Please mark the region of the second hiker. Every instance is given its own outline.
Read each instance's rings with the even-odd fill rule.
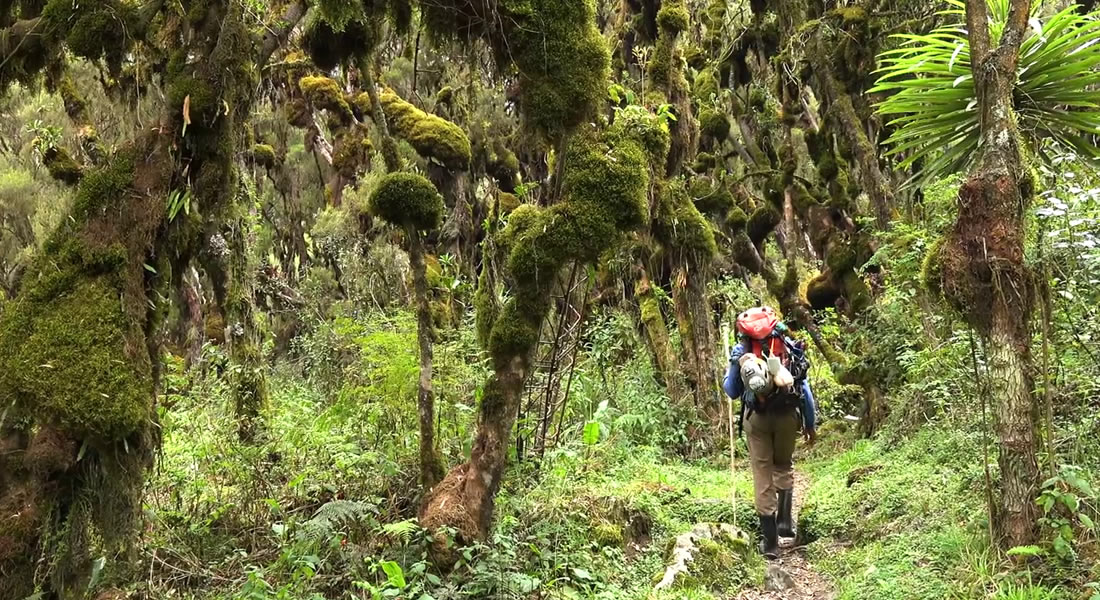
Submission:
[[[816,438],[815,404],[807,377],[809,364],[805,356],[805,344],[789,338],[789,331],[770,307],[757,307],[741,313],[737,320],[738,343],[731,350],[729,366],[724,383],[724,390],[731,399],[741,399],[741,417],[747,437],[754,484],[754,499],[763,539],[760,546],[762,554],[771,559],[778,558],[778,537],[795,537],[792,513],[794,483],[792,457],[800,429],[808,444]]]

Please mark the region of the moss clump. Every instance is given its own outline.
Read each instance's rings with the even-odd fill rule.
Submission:
[[[299,80],[299,87],[305,98],[317,108],[330,111],[343,122],[349,122],[353,117],[352,111],[339,84],[331,78],[318,76],[305,76]]]
[[[806,292],[806,298],[809,305],[815,310],[823,310],[834,306],[841,295],[840,291],[827,275],[823,273],[811,280],[808,284]]]
[[[124,438],[137,429],[149,418],[153,390],[149,357],[143,344],[134,345],[141,333],[132,331],[111,275],[90,276],[79,274],[74,266],[65,266],[61,272],[43,273],[22,298],[9,305],[0,319],[0,388],[18,403],[20,411],[32,410],[44,420],[57,423],[72,437],[105,444]]]
[[[707,65],[708,57],[707,53],[701,48],[695,45],[689,45],[683,49],[682,54],[685,61],[688,66],[698,71],[703,71]]]
[[[943,293],[943,252],[947,239],[946,237],[941,237],[934,242],[928,249],[923,257],[921,265],[920,278],[921,283],[929,292],[938,297],[942,297]]]
[[[460,170],[468,170],[471,160],[471,147],[469,139],[463,130],[453,123],[440,117],[425,112],[405,101],[388,89],[379,96],[379,100],[395,134],[408,142],[424,157],[434,159],[451,169]]]
[[[618,525],[610,523],[601,523],[596,525],[593,531],[593,539],[599,547],[621,547],[625,540],[622,527]]]
[[[708,172],[715,168],[716,164],[716,158],[712,153],[705,152],[698,153],[691,169],[697,173],[703,173]]]
[[[699,114],[700,130],[702,134],[718,142],[725,141],[729,134],[731,126],[728,118],[726,115],[712,109],[705,109]]]
[[[653,169],[663,168],[670,148],[671,136],[668,126],[652,113],[642,107],[632,106],[617,112],[617,116],[612,128],[616,135],[636,140],[640,142],[645,152],[650,165]]]
[[[357,54],[369,52],[379,39],[379,30],[380,20],[374,19],[369,23],[361,17],[347,21],[342,28],[337,29],[319,13],[306,24],[302,39],[302,46],[316,66],[325,71],[330,71],[343,64]]]
[[[450,105],[454,96],[454,88],[450,86],[443,86],[435,95],[435,103],[437,106],[446,105]]]
[[[43,153],[43,163],[51,177],[54,179],[70,185],[76,184],[81,178],[83,171],[81,167],[64,149],[56,147],[51,147]]]
[[[372,146],[365,127],[355,125],[339,136],[333,150],[332,159],[332,165],[341,176],[353,180],[369,168]]]
[[[77,122],[85,121],[86,117],[86,112],[87,106],[85,100],[77,90],[70,76],[64,76],[58,86],[58,92],[62,99],[66,113],[70,118]]]
[[[278,161],[278,157],[273,147],[267,144],[259,143],[253,145],[249,153],[249,158],[252,163],[267,169],[274,167]]]
[[[868,308],[872,302],[872,298],[870,288],[859,274],[851,268],[840,275],[840,284],[844,292],[844,296],[849,305],[849,310],[854,314],[860,313]]]
[[[717,96],[719,93],[720,86],[717,74],[713,69],[707,69],[699,73],[695,78],[693,85],[693,92],[696,97],[702,101],[709,101],[713,96]]]
[[[706,262],[718,254],[713,230],[708,222],[691,201],[682,181],[674,180],[664,184],[661,189],[656,218],[653,225],[654,234],[662,245],[670,251],[681,253],[694,260]]]
[[[767,104],[767,95],[764,89],[761,86],[755,85],[750,89],[749,104],[752,110],[757,113],[762,113],[765,111]]]
[[[830,271],[837,273],[853,269],[857,266],[857,259],[855,251],[851,248],[849,244],[839,243],[832,246],[828,251],[825,260],[827,266]]]
[[[116,0],[103,0],[96,2],[73,2],[69,0],[51,0],[42,13],[44,28],[64,32],[65,44],[74,55],[91,60],[104,59],[113,74],[121,73],[121,65],[132,40],[129,36],[136,29],[138,17],[137,10],[133,4]]]
[[[719,218],[730,212],[735,206],[735,201],[731,192],[723,186],[712,187],[711,182],[704,178],[699,178],[692,184],[691,193],[694,204],[700,212],[713,218]]]
[[[493,145],[493,151],[486,162],[485,171],[495,179],[497,184],[504,192],[515,193],[516,187],[519,183],[519,160],[514,152],[507,149],[502,142],[496,141]]]
[[[746,227],[746,231],[753,244],[759,246],[776,227],[780,222],[781,216],[777,210],[769,204],[758,207],[749,217]]]
[[[521,203],[518,197],[513,194],[505,192],[500,192],[497,199],[498,205],[498,214],[501,216],[506,216],[512,213],[515,209],[519,207]]]
[[[741,208],[736,206],[727,213],[725,224],[728,229],[735,232],[744,230],[749,220],[748,214]]]
[[[105,212],[109,207],[120,206],[123,202],[133,183],[134,166],[132,157],[125,152],[114,157],[108,166],[86,173],[78,189],[73,202],[73,216],[79,221],[85,221],[95,214]]]
[[[392,173],[384,176],[370,196],[369,206],[372,213],[390,223],[399,226],[410,226],[420,230],[429,230],[437,228],[442,220],[444,208],[443,198],[433,184],[423,176],[410,173]]]
[[[657,15],[657,22],[659,29],[673,33],[679,33],[687,30],[689,22],[689,16],[688,12],[682,3],[669,3],[662,6]]]

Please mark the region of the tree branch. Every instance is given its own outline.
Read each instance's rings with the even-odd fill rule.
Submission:
[[[999,50],[1013,56],[1017,56],[1026,30],[1031,4],[1030,0],[1011,0],[1010,10],[1005,28],[1000,43]]]
[[[308,8],[305,0],[297,0],[287,8],[283,16],[277,24],[268,28],[264,36],[260,52],[257,61],[257,65],[261,70],[276,50],[287,41],[291,33],[304,16]]]
[[[986,0],[967,0],[965,9],[972,68],[976,71],[989,55],[990,49],[990,37],[988,23],[988,9]]]

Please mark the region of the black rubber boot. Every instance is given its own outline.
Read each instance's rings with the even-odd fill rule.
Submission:
[[[779,551],[777,532],[777,523],[775,515],[759,515],[762,539],[759,546],[762,555],[770,560],[778,559]]]
[[[793,489],[778,490],[777,533],[779,537],[788,538],[792,538],[796,536],[795,528],[792,516],[793,494]]]

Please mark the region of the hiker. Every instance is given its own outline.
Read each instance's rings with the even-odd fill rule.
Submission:
[[[748,436],[748,445],[753,475],[756,508],[763,538],[760,544],[761,554],[770,559],[778,558],[778,537],[795,537],[795,528],[792,520],[793,482],[792,456],[800,428],[807,443],[812,444],[816,438],[815,404],[807,377],[809,364],[805,356],[805,344],[790,339],[788,329],[770,307],[757,307],[742,313],[737,320],[738,343],[731,350],[729,368],[724,383],[724,390],[731,400],[741,398],[741,421]]]

